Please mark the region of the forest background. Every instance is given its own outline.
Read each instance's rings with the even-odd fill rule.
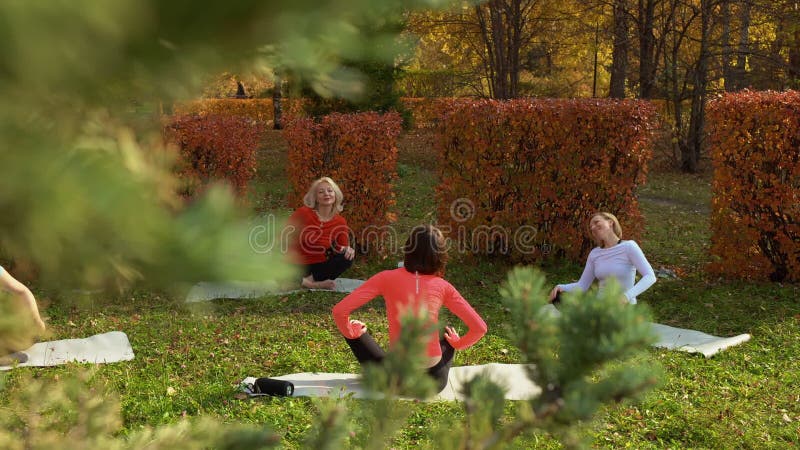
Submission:
[[[705,105],[714,95],[742,90],[782,90],[800,88],[800,6],[797,1],[711,0],[627,0],[593,1],[497,0],[476,4],[454,1],[449,9],[410,13],[388,20],[377,28],[402,31],[406,46],[389,66],[362,65],[358,68],[375,79],[371,90],[401,97],[475,97],[505,99],[524,97],[561,97],[636,98],[656,101],[669,136],[662,149],[683,171],[696,172],[704,155]],[[224,74],[206,87],[204,94],[209,97],[234,97],[237,79],[242,81],[250,97],[270,97],[275,94],[273,76],[238,74]],[[294,86],[295,95],[304,91]],[[286,78],[279,78],[284,89]]]

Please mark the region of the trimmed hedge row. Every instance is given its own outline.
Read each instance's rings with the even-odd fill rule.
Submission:
[[[191,198],[204,189],[212,181],[221,180],[230,184],[239,198],[245,197],[249,183],[255,173],[257,165],[256,150],[262,138],[263,128],[246,117],[208,114],[204,116],[192,115],[171,117],[164,128],[165,138],[179,147],[180,156],[177,171],[183,184],[180,188],[179,194],[185,198]]]
[[[711,222],[712,239],[711,254],[717,258],[709,266],[709,272],[730,277],[779,281],[800,281],[800,92],[794,91],[780,93],[744,91],[725,95],[709,104],[708,112],[710,151],[714,168]]]
[[[203,99],[175,104],[173,108],[175,115],[204,115],[208,114],[241,116],[249,118],[266,126],[272,126],[274,117],[273,102],[271,98],[260,98],[256,99]],[[430,128],[435,126],[448,110],[459,104],[471,100],[460,98],[401,98],[400,103],[403,109],[410,111],[414,128]],[[283,114],[284,118],[287,122],[293,119],[306,116],[304,109],[308,103],[307,99],[290,98],[282,100]]]
[[[469,103],[473,99],[465,98],[450,98],[446,97],[428,98],[411,98],[407,97],[400,99],[400,103],[404,109],[411,113],[413,128],[432,128],[437,126],[446,114],[456,108],[460,105]]]
[[[249,118],[263,127],[272,127],[274,119],[273,100],[268,98],[260,98],[256,99],[204,99],[183,103],[174,104],[173,108],[176,115],[210,115],[239,116]],[[283,119],[287,122],[295,118],[304,116],[303,108],[306,101],[302,99],[283,99],[282,104]]]
[[[646,101],[583,99],[579,100],[547,99],[543,100],[516,100],[505,102],[487,100],[463,102],[444,116],[437,130],[436,146],[440,156],[440,184],[437,189],[439,221],[459,250],[468,253],[506,255],[517,261],[532,262],[554,255],[582,262],[592,245],[587,235],[587,220],[595,211],[608,211],[617,215],[624,226],[626,238],[638,238],[643,228],[643,221],[634,189],[645,181],[655,120],[654,107]]]
[[[329,176],[340,186],[345,196],[345,209],[343,214],[361,251],[368,252],[371,248],[382,251],[382,228],[392,222],[393,216],[389,210],[396,200],[392,182],[397,178],[397,141],[402,125],[402,118],[395,112],[383,114],[368,112],[351,114],[329,114],[317,122],[309,118],[301,118],[288,123],[283,133],[289,147],[288,177],[292,188],[289,200],[291,205],[302,206],[302,198],[312,181],[322,176]]]

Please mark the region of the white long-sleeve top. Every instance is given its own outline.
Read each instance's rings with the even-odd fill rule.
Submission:
[[[588,290],[595,279],[599,280],[599,288],[601,292],[609,278],[615,278],[622,288],[630,304],[637,304],[636,297],[655,283],[656,279],[653,269],[636,242],[628,239],[608,248],[595,247],[588,256],[585,268],[579,280],[573,283],[557,285],[563,290],[570,291],[577,289],[584,291]],[[637,271],[642,275],[639,281],[635,283],[635,275]]]

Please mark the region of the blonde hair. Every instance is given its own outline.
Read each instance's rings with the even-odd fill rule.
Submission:
[[[619,221],[616,216],[610,213],[606,212],[597,212],[590,217],[589,225],[588,230],[590,238],[594,238],[591,232],[591,220],[595,217],[599,216],[603,218],[612,222],[612,230],[618,239],[622,239],[622,229]]]
[[[329,177],[322,177],[312,182],[310,187],[303,199],[304,205],[315,210],[317,206],[316,194],[319,184],[324,182],[329,184],[333,188],[335,195],[334,212],[341,212],[343,209],[343,193],[337,184]]]

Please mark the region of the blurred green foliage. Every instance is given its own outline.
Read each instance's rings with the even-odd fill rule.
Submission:
[[[0,417],[0,448],[11,450],[26,449],[34,450],[55,448],[83,450],[168,449],[198,450],[211,448],[244,450],[274,448],[278,446],[279,437],[268,429],[252,426],[223,424],[210,419],[187,420],[176,424],[154,428],[143,428],[127,436],[114,436],[122,425],[119,400],[104,384],[95,380],[91,371],[85,371],[62,378],[56,383],[49,383],[45,380],[29,378],[26,387],[11,398],[9,407]]]
[[[13,0],[0,4],[0,131],[0,257],[33,266],[41,284],[57,288],[124,287],[143,281],[156,286],[170,286],[177,282],[226,279],[258,280],[286,275],[277,254],[256,253],[249,248],[247,224],[237,218],[237,209],[229,194],[217,189],[185,210],[176,203],[170,167],[174,152],[162,145],[160,117],[161,104],[199,95],[201,81],[218,72],[243,68],[270,73],[275,66],[293,71],[322,95],[350,95],[361,90],[360,75],[342,60],[391,61],[398,52],[397,27],[379,25],[409,8],[438,6],[443,0],[342,1],[278,0],[236,0],[222,3],[209,1],[95,0],[36,2]],[[374,24],[367,40],[359,24]]]
[[[510,337],[522,353],[523,361],[533,364],[530,378],[543,388],[543,393],[534,405],[534,410],[538,416],[556,424],[588,419],[603,404],[635,396],[656,384],[658,373],[651,362],[636,365],[633,358],[655,341],[649,319],[649,311],[645,305],[633,307],[620,300],[623,296],[618,284],[612,281],[602,292],[566,292],[559,308],[545,306],[546,294],[543,276],[529,268],[516,268],[509,273],[508,282],[500,289],[504,303],[511,313],[508,328]]]

